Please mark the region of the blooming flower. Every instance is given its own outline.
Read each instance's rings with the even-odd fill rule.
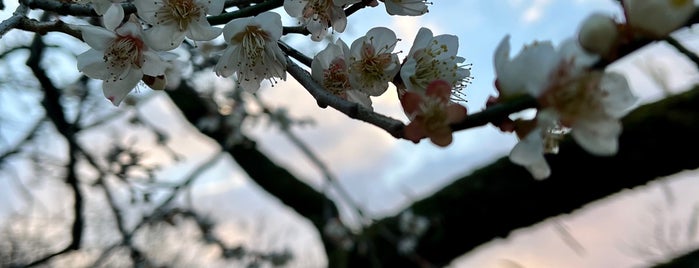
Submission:
[[[401,78],[408,91],[424,92],[429,84],[433,81],[437,80],[441,80],[445,81],[458,91],[465,86],[465,81],[470,78],[470,70],[462,64],[466,59],[456,56],[458,48],[458,37],[451,35],[443,35],[433,36],[432,32],[426,28],[421,28],[418,33],[409,54],[400,71]]]
[[[371,100],[368,94],[352,88],[349,81],[349,71],[347,59],[349,52],[348,46],[339,38],[335,43],[329,43],[327,47],[315,55],[311,65],[312,73],[312,77],[318,82],[327,90],[336,95],[344,99],[358,103],[366,108],[373,109]]]
[[[452,87],[448,82],[441,80],[436,80],[429,84],[424,94],[413,92],[406,92],[401,98],[401,103],[405,112],[410,117],[411,121],[406,127],[404,131],[404,137],[416,143],[422,138],[427,137],[435,144],[443,147],[449,145],[452,141],[452,131],[450,124],[463,120],[467,115],[467,111],[465,107],[450,101],[449,99]]]
[[[643,34],[658,38],[663,37],[682,26],[691,17],[695,10],[695,5],[693,0],[623,0],[623,6],[625,11],[627,22],[633,29],[639,31]]]
[[[151,47],[158,50],[170,50],[175,48],[181,44],[185,37],[198,41],[206,41],[214,39],[221,34],[221,29],[210,25],[206,19],[206,14],[216,15],[222,12],[224,4],[224,0],[136,0],[134,3],[137,9],[138,15],[145,21],[153,26],[145,31],[146,35],[146,39]]]
[[[261,80],[268,79],[273,82],[275,77],[286,80],[286,57],[276,43],[282,34],[281,16],[274,12],[265,12],[253,17],[236,19],[229,22],[223,27],[223,35],[228,45],[214,69],[218,76],[228,77],[235,73],[241,86],[247,90],[256,91],[260,86]]]
[[[388,14],[393,15],[415,16],[419,16],[424,14],[428,12],[427,1],[423,0],[380,0],[383,1]]]
[[[299,19],[311,34],[311,39],[315,41],[321,40],[327,33],[328,28],[332,26],[335,31],[341,33],[346,29],[347,20],[343,8],[344,5],[360,2],[356,0],[284,0],[284,10],[291,16]]]
[[[350,61],[350,83],[353,88],[364,92],[372,96],[378,96],[384,93],[388,87],[388,82],[392,80],[398,72],[400,68],[400,63],[397,55],[392,52],[398,40],[394,32],[388,28],[382,27],[377,27],[369,30],[365,36],[359,38],[352,43],[350,50],[349,63]]]
[[[535,122],[537,126],[516,130],[522,139],[512,152],[510,158],[513,162],[526,166],[531,171],[536,167],[535,177],[542,178],[548,176],[544,165],[538,160],[534,161],[533,155],[549,151],[545,142],[562,130],[569,129],[575,141],[588,152],[598,155],[614,155],[618,149],[618,137],[621,132],[621,124],[619,120],[637,100],[630,90],[625,77],[615,73],[598,71],[589,69],[595,58],[585,54],[575,41],[569,40],[561,45],[558,50],[554,49],[550,42],[539,43],[526,47],[513,59],[509,60],[509,37],[505,37],[495,52],[496,86],[504,99],[520,94],[527,94],[537,98],[540,106]]]
[[[156,77],[164,74],[165,65],[157,53],[150,50],[143,40],[142,29],[134,14],[128,21],[113,31],[94,26],[85,26],[81,27],[83,40],[92,48],[77,57],[78,69],[90,78],[103,80],[103,89],[105,97],[118,106],[125,97],[139,82],[146,75]]]

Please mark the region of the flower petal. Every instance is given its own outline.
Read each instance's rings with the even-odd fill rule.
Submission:
[[[618,138],[622,130],[621,123],[616,119],[604,117],[603,118],[593,119],[584,118],[586,119],[576,121],[571,132],[571,134],[577,143],[584,149],[590,153],[601,156],[608,156],[616,154],[618,150]]]
[[[91,49],[77,56],[77,66],[78,70],[87,76],[94,79],[99,79],[103,80],[107,75],[107,65],[103,58],[104,54],[102,52]]]
[[[616,118],[624,116],[629,110],[633,106],[637,103],[638,99],[631,90],[625,77],[621,74],[613,72],[606,72],[601,80],[599,87],[605,93],[605,97],[602,100],[606,112],[610,115]]]
[[[115,81],[111,80],[105,80],[103,83],[103,92],[106,98],[112,102],[117,107],[121,102],[129,93],[134,87],[136,87],[143,76],[143,74],[139,69],[131,68],[125,76]]]
[[[422,138],[426,137],[426,132],[421,121],[411,121],[404,129],[404,138],[413,141],[414,143],[418,143]]]
[[[115,3],[110,5],[110,6],[106,12],[102,17],[104,26],[108,29],[113,31],[121,24],[124,18],[124,11],[122,5]]]
[[[191,39],[197,41],[208,41],[214,39],[222,33],[222,28],[213,27],[210,25],[205,16],[201,16],[195,21],[189,24],[186,32],[186,36]]]
[[[86,25],[80,27],[83,39],[89,46],[96,50],[101,51],[106,50],[111,41],[116,37],[115,33],[104,28],[90,25]]]
[[[174,49],[178,47],[183,41],[185,37],[185,33],[178,30],[176,24],[162,24],[145,30],[145,40],[150,48],[157,50],[161,50],[165,51]]]

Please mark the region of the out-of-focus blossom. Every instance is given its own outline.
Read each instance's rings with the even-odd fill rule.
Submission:
[[[349,54],[349,48],[340,38],[334,43],[329,43],[327,47],[314,56],[311,66],[313,78],[328,91],[344,99],[358,103],[366,108],[373,109],[371,100],[368,94],[360,91],[352,89],[349,79],[349,71],[347,58]]]
[[[133,14],[129,21],[112,31],[100,27],[86,26],[81,26],[82,36],[91,49],[77,56],[78,70],[91,78],[103,80],[103,89],[105,97],[118,106],[125,97],[139,82],[146,75],[154,77],[164,75],[165,65],[159,54],[148,47],[143,40],[143,34],[141,25]]]
[[[513,59],[509,59],[509,37],[505,37],[497,49],[495,55],[495,66],[497,77],[496,85],[503,99],[508,99],[514,96],[525,94],[535,97],[539,103],[539,110],[534,120],[535,126],[515,130],[522,139],[512,152],[509,158],[515,163],[526,166],[538,178],[546,178],[549,174],[539,158],[533,158],[533,154],[540,155],[549,151],[549,147],[554,146],[546,143],[549,138],[562,130],[569,129],[574,139],[579,145],[590,153],[603,156],[616,154],[618,147],[618,137],[621,132],[621,124],[619,120],[637,100],[632,93],[624,76],[615,73],[589,69],[595,58],[585,54],[575,41],[571,40],[566,41],[556,50],[550,42],[542,42],[527,46]]]
[[[229,77],[235,73],[240,84],[245,90],[254,91],[259,89],[261,81],[267,79],[274,83],[276,78],[286,79],[286,58],[277,43],[282,34],[281,16],[274,12],[265,12],[253,17],[236,19],[229,22],[223,27],[223,33],[227,46],[214,69],[218,76]]]
[[[465,107],[450,101],[450,97],[452,88],[448,82],[441,80],[436,80],[429,84],[424,94],[416,92],[407,92],[401,96],[401,103],[404,110],[411,120],[404,130],[404,137],[416,143],[425,137],[429,137],[432,142],[437,145],[443,147],[451,144],[453,138],[450,124],[458,122],[467,117],[467,111]]]
[[[427,5],[431,3],[424,0],[381,0],[385,5],[388,14],[392,15],[413,16],[419,16],[424,14],[428,12],[428,7]]]
[[[660,38],[665,36],[685,24],[692,15],[696,8],[693,0],[623,0],[623,5],[626,16],[627,22],[633,30],[640,34],[656,38]]]
[[[139,16],[152,27],[145,31],[147,41],[152,48],[160,50],[170,50],[179,46],[186,37],[196,41],[206,41],[214,39],[221,34],[221,29],[210,25],[206,18],[206,14],[216,15],[222,12],[224,4],[224,0],[137,0],[134,2]]]
[[[610,56],[617,45],[618,45],[620,36],[617,23],[610,17],[604,14],[598,13],[594,13],[587,17],[582,24],[578,33],[578,41],[585,50],[605,58]]]
[[[393,80],[400,68],[400,63],[397,55],[393,51],[398,40],[394,32],[388,28],[382,27],[378,27],[370,29],[365,36],[359,38],[352,43],[350,50],[349,63],[350,61],[350,83],[354,89],[361,91],[372,96],[378,96],[384,93],[388,87],[388,82]]]

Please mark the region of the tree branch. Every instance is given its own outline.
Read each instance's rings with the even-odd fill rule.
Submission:
[[[428,198],[413,204],[410,208],[415,214],[430,219],[431,226],[419,241],[416,253],[439,266],[444,265],[476,247],[497,237],[505,237],[513,230],[541,222],[549,217],[571,212],[588,203],[629,188],[645,184],[658,178],[676,173],[683,170],[699,168],[699,158],[685,156],[694,154],[699,148],[699,97],[699,88],[638,108],[623,119],[624,131],[620,138],[619,154],[611,157],[595,157],[583,150],[569,137],[562,143],[559,155],[548,155],[547,159],[553,171],[551,178],[541,181],[534,180],[524,168],[513,164],[506,157],[457,180]],[[397,253],[395,242],[377,235],[373,239],[384,267],[416,267],[415,263]],[[373,224],[366,233],[378,233],[382,227],[393,233],[400,233],[399,216],[394,216]],[[351,263],[366,263],[365,257],[357,254]]]

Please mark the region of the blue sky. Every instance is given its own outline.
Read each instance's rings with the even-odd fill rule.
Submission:
[[[310,95],[288,76],[289,80],[273,88],[264,88],[259,93],[266,102],[278,107],[287,107],[292,117],[313,118],[315,125],[293,129],[325,162],[358,204],[376,218],[389,215],[416,199],[435,191],[453,179],[508,153],[516,141],[515,137],[488,126],[457,133],[453,145],[442,149],[426,141],[416,144],[403,140],[396,140],[382,130],[352,119],[330,108],[319,109]],[[480,0],[446,1],[435,0],[428,14],[420,17],[392,17],[386,14],[382,5],[362,10],[349,18],[347,31],[333,34],[349,43],[374,26],[385,26],[394,30],[400,39],[397,50],[402,50],[401,58],[407,54],[419,27],[428,27],[436,34],[453,34],[459,37],[459,53],[472,67],[473,82],[466,90],[469,112],[481,111],[488,96],[495,94],[492,57],[495,47],[506,34],[511,36],[512,55],[524,45],[535,41],[551,40],[555,43],[574,36],[580,21],[592,12],[620,14],[620,8],[612,0],[516,0],[484,1]],[[629,236],[642,236],[646,231],[626,226],[638,224],[648,207],[665,205],[657,184],[652,184],[642,190],[591,205],[581,213],[560,217],[539,225],[515,232],[512,239],[496,241],[460,259],[454,266],[511,267],[516,263],[526,267],[596,267],[603,266],[626,267],[640,263],[640,259],[624,252],[621,242]],[[244,221],[253,226],[263,221],[270,238],[282,232],[291,237],[261,246],[268,248],[293,247],[299,257],[321,258],[322,250],[310,225],[286,209],[275,199],[262,191],[247,178],[229,157],[223,157],[195,186],[196,209],[212,215],[224,225],[237,230],[223,234],[231,241],[246,241],[251,244],[259,243],[259,234],[232,223]],[[196,133],[177,115],[167,114],[173,107],[163,95],[155,93],[142,110],[144,114],[155,115],[152,121],[171,134],[178,153],[189,155],[188,160],[162,172],[163,177],[172,178],[192,168],[215,153],[215,144]],[[680,91],[687,87],[687,81],[697,82],[696,70],[666,47],[660,47],[644,56],[634,57],[625,64],[611,67],[626,73],[635,91],[646,100],[660,97],[662,92],[654,81],[643,76],[639,63],[650,64],[657,70],[664,70],[671,91]],[[256,138],[261,149],[318,189],[323,189],[323,180],[319,171],[278,130],[258,124],[247,131]],[[671,216],[682,218],[696,201],[686,191],[697,187],[694,173],[682,173],[668,183],[681,200]],[[390,90],[384,95],[373,99],[377,111],[406,122],[394,92]],[[567,247],[554,227],[556,222],[565,224],[588,251],[581,257]],[[91,133],[82,137],[85,141],[95,142],[106,139],[101,133]],[[294,37],[291,44],[309,44],[310,40]],[[315,43],[307,51],[323,49],[324,43]],[[65,59],[69,64],[66,71],[75,74],[71,60]],[[165,157],[154,151],[153,162]],[[285,26],[295,25],[290,18],[285,18]],[[3,17],[14,9],[11,5],[2,13]],[[108,127],[116,128],[125,122],[118,121]],[[217,83],[225,84],[231,81],[218,78]],[[105,109],[119,110],[109,105],[105,100]],[[618,234],[625,229],[628,234],[615,236],[608,234]],[[140,95],[154,93],[142,89]]]

